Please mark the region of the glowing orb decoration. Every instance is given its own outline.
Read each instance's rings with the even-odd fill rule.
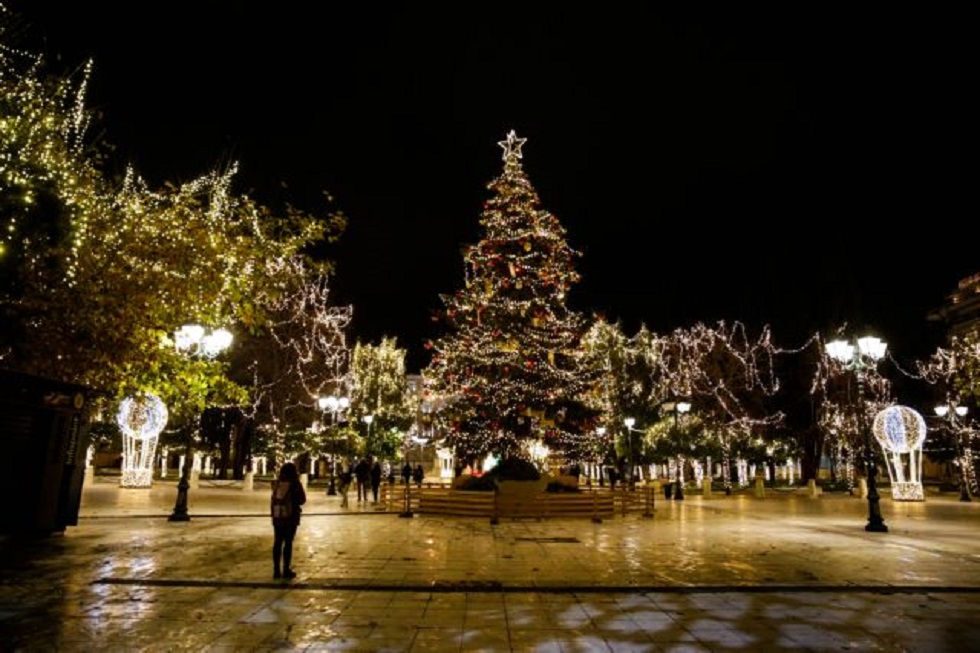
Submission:
[[[875,418],[873,428],[874,434],[884,450],[892,452],[905,453],[921,448],[925,438],[927,429],[924,419],[918,412],[911,408],[897,405],[886,408],[878,413]]]
[[[145,440],[151,437],[156,437],[164,428],[168,419],[168,411],[164,403],[158,396],[151,394],[134,397],[126,397],[121,403],[116,416],[117,423],[125,436],[141,440]]]
[[[904,406],[895,405],[884,409],[875,416],[873,427],[874,436],[884,452],[891,482],[893,499],[900,501],[924,501],[924,495],[921,480],[922,467],[921,463],[923,446],[927,431],[924,419],[915,409]]]
[[[123,453],[121,487],[148,487],[152,485],[153,462],[159,435],[167,423],[168,413],[166,406],[158,396],[151,394],[126,397],[121,403],[116,416],[117,423],[123,433]]]

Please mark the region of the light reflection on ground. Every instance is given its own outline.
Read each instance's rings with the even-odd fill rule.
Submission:
[[[271,526],[263,513],[201,518],[182,523],[167,522],[169,491],[150,501],[152,490],[101,505],[102,518],[83,520],[61,537],[29,544],[4,540],[0,566],[0,630],[12,648],[79,650],[240,649],[268,650],[324,647],[330,650],[749,650],[959,650],[956,643],[980,636],[975,617],[980,607],[980,570],[975,563],[976,507],[955,502],[903,505],[882,501],[890,534],[865,533],[866,503],[855,497],[829,497],[796,501],[736,497],[657,502],[654,519],[627,517],[604,521],[503,521],[495,526],[473,519],[328,514],[315,504],[304,518],[293,554],[301,576],[291,585],[271,579]],[[109,517],[112,505],[126,517]]]

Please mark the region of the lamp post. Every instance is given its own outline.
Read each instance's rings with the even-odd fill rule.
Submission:
[[[367,440],[370,441],[371,426],[374,420],[374,414],[369,414],[362,417],[362,419],[367,425]]]
[[[877,468],[871,434],[868,427],[864,397],[864,375],[866,370],[875,366],[885,353],[887,344],[878,338],[869,336],[857,339],[856,345],[843,340],[837,340],[826,344],[826,352],[833,359],[843,364],[845,368],[855,372],[857,384],[858,422],[865,446],[868,492],[867,497],[869,509],[869,515],[865,530],[871,532],[888,532],[888,528],[885,524],[881,514],[876,483]]]
[[[960,501],[968,502],[972,501],[969,491],[966,473],[966,466],[967,462],[964,458],[962,450],[961,435],[961,430],[958,424],[957,417],[964,417],[968,411],[967,407],[954,404],[948,404],[944,405],[938,405],[934,407],[935,414],[941,418],[948,418],[954,438],[956,457],[959,468]]]
[[[222,328],[211,330],[196,324],[188,324],[183,326],[174,333],[174,341],[177,351],[192,357],[201,357],[213,359],[232,344],[233,335],[227,330]]]
[[[679,415],[685,414],[690,411],[691,406],[690,402],[679,401],[665,404],[665,408],[673,413],[675,432],[678,430],[679,422]],[[677,456],[676,487],[673,494],[674,500],[684,500],[683,483],[683,456],[678,453]]]
[[[331,395],[319,397],[318,402],[321,411],[328,411],[332,413],[331,453],[331,469],[330,482],[327,493],[330,497],[336,495],[335,477],[336,473],[335,452],[335,444],[336,427],[338,419],[338,413],[344,411],[349,407],[350,401],[346,396]]]
[[[626,429],[628,452],[628,461],[629,467],[627,475],[628,481],[628,487],[633,488],[633,466],[632,445],[631,441],[632,437],[633,426],[635,425],[635,419],[632,417],[623,418]]]
[[[180,353],[190,357],[205,358],[211,361],[231,345],[233,338],[232,334],[228,330],[221,328],[210,331],[201,325],[187,323],[174,332],[174,348]],[[168,521],[190,521],[187,505],[190,484],[189,480],[193,464],[191,442],[189,437],[185,451],[185,462],[177,487],[178,492],[172,514],[168,517]]]

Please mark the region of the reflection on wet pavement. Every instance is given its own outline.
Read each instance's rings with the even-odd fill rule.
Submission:
[[[0,629],[5,650],[205,650],[518,651],[802,650],[965,651],[980,637],[980,557],[976,552],[978,507],[939,497],[911,506],[882,501],[890,534],[864,532],[865,503],[850,497],[752,499],[742,496],[704,500],[695,496],[657,508],[653,519],[625,516],[598,523],[571,520],[507,521],[494,525],[479,519],[343,512],[325,496],[313,496],[296,541],[295,562],[300,576],[290,584],[271,578],[271,528],[264,514],[266,494],[199,489],[189,522],[168,522],[173,487],[132,492],[97,487],[84,498],[81,522],[60,536],[35,541],[2,539]]]

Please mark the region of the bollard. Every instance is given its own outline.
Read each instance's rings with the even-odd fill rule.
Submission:
[[[243,483],[243,491],[252,491],[254,488],[254,472],[250,471],[245,473],[245,477]]]
[[[756,498],[765,498],[765,493],[764,478],[761,476],[757,476],[755,483],[755,494]]]
[[[868,495],[868,487],[866,478],[860,478],[858,487],[859,489],[859,498],[866,499]]]
[[[811,498],[816,498],[818,495],[818,491],[815,479],[810,479],[807,484],[808,490],[808,496]]]
[[[178,492],[176,501],[171,515],[169,516],[168,521],[189,521],[190,519],[187,506],[189,485],[187,468],[186,467],[177,485]]]
[[[409,518],[413,517],[413,513],[411,509],[411,483],[406,483],[404,489],[404,506],[403,510],[399,515],[400,518]]]
[[[702,490],[703,498],[710,498],[712,494],[712,480],[706,477],[702,479]]]
[[[645,502],[645,510],[641,517],[648,518],[653,518],[654,500],[654,492],[652,487],[649,484],[644,486]]]

